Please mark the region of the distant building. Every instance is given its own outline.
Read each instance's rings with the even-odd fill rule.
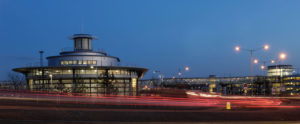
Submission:
[[[220,93],[224,95],[300,95],[300,75],[289,75],[287,76],[255,76],[247,77],[249,76],[241,77],[219,77],[213,76],[205,77],[183,78],[164,78],[163,82],[159,79],[140,80],[140,88],[147,87],[151,87],[155,86],[157,87],[174,88],[194,90],[200,90],[205,92]]]
[[[292,65],[271,65],[273,66],[268,66],[268,76],[288,76],[293,74],[293,69]]]
[[[39,66],[32,67],[28,67],[16,68],[12,70],[23,73],[26,77],[29,89],[36,91],[68,92],[77,93],[107,94],[126,95],[136,95],[138,86],[138,80],[143,76],[147,69],[138,67],[120,66],[120,60],[118,57],[110,56],[106,53],[102,51],[94,51],[92,48],[92,41],[96,38],[88,34],[76,34],[71,37],[74,41],[74,51],[63,51],[57,56],[53,56],[47,57],[48,62],[48,66],[43,66],[42,58]],[[41,50],[41,57],[43,52]]]
[[[296,75],[285,76],[283,79],[283,83],[282,88],[284,89],[284,93],[286,94],[293,95],[300,95],[300,75],[298,74]]]

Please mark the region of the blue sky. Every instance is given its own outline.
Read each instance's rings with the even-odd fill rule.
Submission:
[[[73,34],[82,32],[82,24],[84,33],[89,33],[97,36],[100,39],[93,42],[93,47],[105,50],[108,54],[119,57],[124,65],[135,65],[151,69],[144,78],[150,78],[152,75],[152,70],[158,70],[170,77],[177,74],[179,68],[183,69],[185,66],[189,66],[191,70],[182,74],[186,77],[206,77],[212,74],[219,76],[239,76],[250,75],[250,54],[244,51],[237,53],[233,50],[235,45],[239,45],[243,48],[258,48],[268,43],[272,48],[268,51],[259,51],[255,53],[254,57],[264,61],[273,58],[277,58],[279,52],[286,52],[288,56],[286,60],[281,62],[283,64],[291,64],[297,68],[300,66],[299,48],[300,44],[300,1],[283,0],[174,0],[64,0],[0,0],[0,55],[1,59],[0,64],[0,80],[5,80],[9,71],[13,68],[18,67],[22,67],[29,63],[37,63],[39,60],[38,50],[45,50],[45,56],[58,55],[61,49],[67,47],[73,47],[73,42],[66,38]],[[263,74],[258,65],[254,65],[254,72],[256,75]]]

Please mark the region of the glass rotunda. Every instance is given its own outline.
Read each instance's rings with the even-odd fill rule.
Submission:
[[[118,57],[110,56],[106,53],[102,51],[94,51],[92,48],[92,40],[96,39],[91,35],[87,34],[76,34],[71,37],[74,41],[74,51],[63,51],[57,56],[51,56],[47,57],[48,62],[48,66],[43,66],[42,61],[39,66],[16,68],[12,70],[22,73],[26,76],[27,83],[30,90],[35,91],[63,92],[78,93],[103,94],[126,95],[137,95],[138,87],[138,81],[144,74],[148,70],[145,68],[134,67],[124,66],[120,66],[120,60]]]

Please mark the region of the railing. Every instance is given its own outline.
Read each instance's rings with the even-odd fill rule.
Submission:
[[[58,75],[54,75],[53,74],[52,79],[61,78],[105,78],[107,77],[106,75],[102,74],[98,75],[100,74],[80,74],[80,76],[75,75],[75,76],[72,74],[63,74]],[[138,76],[136,75],[119,74],[115,74],[113,75],[109,74],[111,75],[108,75],[109,78],[138,78]],[[50,79],[52,78],[48,75],[31,75],[27,77],[30,78],[34,78],[39,79],[37,78],[44,79]]]
[[[70,47],[65,47],[61,49],[61,52],[73,52],[74,50],[74,48]],[[100,48],[102,49],[97,48],[99,49],[92,49],[92,51],[97,52],[106,53],[104,49]]]

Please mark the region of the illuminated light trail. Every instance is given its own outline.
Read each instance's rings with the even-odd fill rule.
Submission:
[[[68,93],[54,92],[34,91],[10,90],[0,90],[0,96],[8,98],[13,98],[17,100],[37,100],[44,101],[48,101],[57,102],[59,97],[59,103],[80,104],[93,104],[116,105],[125,105],[148,106],[179,106],[202,107],[224,107],[226,104],[226,102],[230,102],[233,108],[238,107],[245,107],[254,108],[255,106],[264,108],[263,107],[267,106],[271,107],[278,106],[282,103],[279,99],[261,98],[238,96],[240,97],[225,97],[218,94],[212,94],[200,92],[186,91],[189,96],[188,98],[159,97],[155,96],[128,96],[114,95],[94,94],[74,93],[76,94]],[[284,108],[289,108],[287,107],[281,107]],[[11,95],[16,96],[12,97]]]
[[[53,101],[57,100],[57,97],[60,97],[60,101],[61,103],[66,102],[79,104],[77,102],[86,104],[87,103],[96,104],[101,103],[99,104],[119,105],[138,105],[159,106],[213,106],[219,103],[212,101],[214,100],[200,99],[192,100],[185,98],[179,98],[159,97],[143,97],[125,96],[121,96],[115,97],[110,95],[97,97],[93,96],[74,96],[64,95],[44,94],[36,94],[16,93],[10,93],[8,94],[12,94],[23,97],[27,97],[27,99],[36,100],[36,96],[40,96],[39,100],[44,100]],[[4,94],[3,92],[2,95]]]
[[[300,106],[244,106],[247,108],[300,108]]]
[[[244,96],[225,96],[227,97],[222,96],[219,94],[213,94],[197,91],[187,91],[187,94],[191,96],[191,98],[200,98],[198,99],[207,98],[211,98],[215,99],[224,104],[227,102],[230,102],[232,104],[236,104],[241,106],[250,105],[280,105],[282,102],[278,99],[264,98],[260,98]]]

